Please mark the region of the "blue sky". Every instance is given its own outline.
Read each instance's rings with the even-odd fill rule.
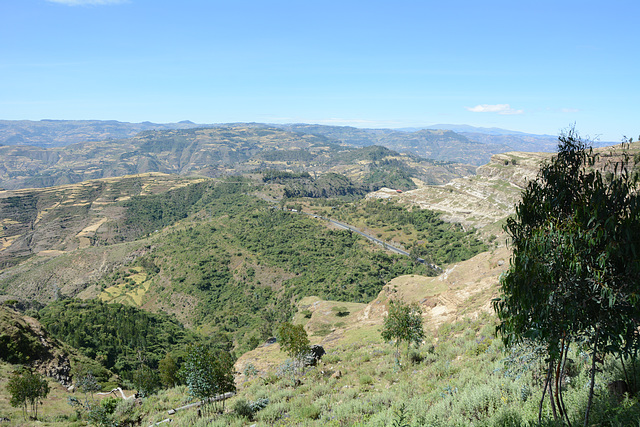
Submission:
[[[521,1],[341,1],[91,0],[0,0],[0,119],[109,119],[130,121],[219,123],[245,121],[280,123],[300,122],[371,127],[405,127],[449,123],[503,128],[554,135],[574,122],[580,134],[616,142],[624,135],[637,138],[640,133],[640,1],[555,0]]]

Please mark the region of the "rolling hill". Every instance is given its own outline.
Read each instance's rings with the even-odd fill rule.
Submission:
[[[212,177],[249,173],[269,169],[312,172],[318,174],[333,172],[340,173],[357,182],[366,182],[369,176],[389,167],[381,162],[393,163],[396,170],[401,169],[406,177],[414,177],[431,184],[443,183],[453,178],[470,174],[474,170],[470,166],[450,162],[429,160],[380,148],[359,148],[337,143],[324,137],[307,134],[293,133],[274,128],[236,127],[158,131],[147,131],[126,139],[76,143],[64,147],[46,148],[26,146],[0,146],[0,186],[6,189],[38,188],[75,183],[88,180],[152,172],[157,172],[189,176],[194,175]]]

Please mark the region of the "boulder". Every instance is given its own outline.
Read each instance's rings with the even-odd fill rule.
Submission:
[[[321,345],[314,345],[310,347],[310,352],[305,356],[304,361],[305,366],[315,366],[325,353],[326,353],[324,349]]]

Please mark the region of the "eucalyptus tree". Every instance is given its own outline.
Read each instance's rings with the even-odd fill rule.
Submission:
[[[303,325],[294,325],[289,322],[284,322],[279,325],[277,332],[278,341],[281,349],[289,355],[293,360],[302,360],[310,351],[309,339]]]
[[[524,191],[514,217],[508,219],[505,229],[510,236],[513,252],[510,267],[501,280],[501,295],[493,303],[500,320],[498,329],[507,345],[529,339],[545,343],[548,355],[548,367],[545,394],[548,388],[553,414],[571,424],[562,397],[561,380],[570,342],[578,341],[589,348],[591,355],[591,384],[584,422],[587,426],[592,399],[596,362],[606,354],[621,354],[637,348],[637,328],[640,321],[639,297],[640,289],[640,203],[637,190],[637,175],[629,171],[629,156],[623,155],[619,161],[597,164],[599,157],[578,136],[573,129],[559,137],[558,154],[542,166],[536,180],[530,182]],[[540,408],[539,419],[542,412],[543,393]],[[553,377],[554,387],[549,386]]]
[[[409,351],[409,346],[413,343],[419,345],[423,341],[425,336],[423,326],[422,311],[418,303],[409,304],[399,300],[391,300],[388,306],[388,313],[383,322],[383,327],[381,333],[382,338],[387,341],[395,340],[396,352],[396,360],[399,360],[400,352],[400,346],[403,342],[407,344],[407,354]]]
[[[28,404],[30,405],[32,417],[35,421],[38,415],[37,411],[40,400],[46,398],[50,390],[47,380],[37,373],[26,367],[21,367],[12,373],[9,378],[6,387],[10,394],[10,405],[16,407],[22,407],[23,415],[26,420],[27,408]]]
[[[234,373],[233,359],[229,353],[224,351],[211,349],[204,345],[200,344],[196,344],[189,347],[187,356],[180,370],[180,375],[188,387],[190,394],[194,397],[203,401],[203,408],[207,408],[216,396],[229,392],[235,392]],[[223,405],[224,408],[224,399],[222,399]]]

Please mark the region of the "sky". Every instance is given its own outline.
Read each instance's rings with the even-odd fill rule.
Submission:
[[[625,136],[637,139],[640,133],[640,0],[536,0],[493,1],[489,0],[390,1],[166,0],[0,0],[0,120],[91,119],[165,123],[189,120],[198,123],[254,122],[271,123],[313,123],[374,128],[404,128],[446,123],[510,129],[530,133],[556,135],[573,124],[583,137],[618,142]]]

